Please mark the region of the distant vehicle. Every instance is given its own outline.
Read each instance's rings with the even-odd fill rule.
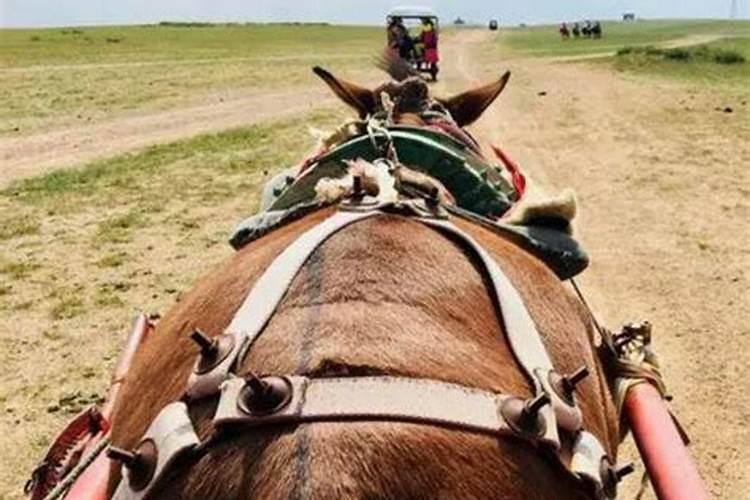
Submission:
[[[635,13],[624,13],[622,17],[623,21],[626,22],[632,22],[636,20],[636,18]]]
[[[497,30],[498,28],[498,21],[494,19],[491,19],[489,23],[489,29],[493,31]]]
[[[416,70],[422,72],[430,74],[433,80],[437,80],[439,58],[438,47],[439,19],[433,10],[426,7],[396,7],[386,16],[388,44],[389,49],[396,53],[403,59],[411,63]],[[411,27],[419,30],[419,34],[415,37],[408,31]]]

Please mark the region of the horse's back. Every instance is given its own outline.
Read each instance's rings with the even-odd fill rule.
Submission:
[[[481,271],[457,243],[414,220],[392,216],[377,216],[347,227],[322,244],[310,257],[242,365],[260,374],[327,376],[392,375],[436,379],[523,397],[533,394],[505,339],[496,308]],[[569,475],[519,441],[430,426],[391,422],[339,422],[303,424],[237,433],[216,443],[195,463],[175,471],[159,498],[580,498]],[[135,445],[160,408],[181,396],[197,350],[186,337],[195,326],[215,336],[226,328],[253,284],[273,259],[301,233],[331,214],[326,209],[291,224],[247,246],[205,278],[166,315],[136,361],[115,418],[113,441],[126,446]],[[541,333],[556,368],[570,373],[581,365],[598,366],[587,338],[587,318],[553,273],[539,261],[488,230],[464,221],[453,221],[492,253],[519,291]],[[600,373],[584,382],[578,394],[586,428],[614,447],[611,405],[601,398],[607,391]],[[208,436],[216,399],[209,398],[190,405],[190,415],[202,439]]]

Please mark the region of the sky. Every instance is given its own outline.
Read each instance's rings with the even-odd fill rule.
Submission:
[[[165,20],[176,21],[236,22],[321,21],[343,24],[381,24],[389,8],[403,4],[397,0],[130,0],[0,0],[0,27],[28,27],[115,24],[130,24],[153,23]],[[587,18],[598,19],[617,19],[625,12],[634,12],[642,18],[729,18],[731,0],[471,0],[406,0],[403,5],[430,5],[444,20],[452,20],[459,16],[468,20],[484,23],[491,18],[497,18],[502,24],[513,25],[520,23],[554,23],[566,20]],[[738,0],[739,17],[748,18],[750,0]]]

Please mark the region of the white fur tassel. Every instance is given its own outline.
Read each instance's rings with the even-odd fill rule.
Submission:
[[[330,203],[337,202],[353,193],[353,178],[358,175],[362,180],[362,188],[368,195],[376,197],[382,202],[398,201],[398,193],[395,186],[396,181],[389,171],[387,165],[380,163],[373,164],[361,159],[353,160],[344,160],[348,168],[347,172],[343,177],[335,179],[326,177],[319,180],[315,187],[316,196],[318,200]]]
[[[571,189],[565,189],[556,196],[549,196],[534,183],[530,183],[528,177],[526,191],[521,199],[502,220],[514,225],[525,225],[537,219],[559,219],[568,223],[568,229],[572,231],[571,223],[577,212],[577,202],[575,192]]]

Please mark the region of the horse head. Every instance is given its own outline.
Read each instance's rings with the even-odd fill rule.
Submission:
[[[381,96],[385,92],[394,103],[394,117],[397,123],[405,116],[422,114],[426,111],[448,112],[457,126],[462,128],[476,121],[501,93],[508,82],[511,74],[508,70],[498,80],[447,98],[432,97],[428,85],[420,76],[410,75],[400,80],[396,79],[380,85],[373,90],[337,77],[321,67],[315,67],[313,71],[325,82],[342,101],[354,109],[363,118],[384,111]]]
[[[504,89],[511,75],[508,71],[496,81],[447,98],[433,96],[427,83],[407,64],[386,52],[379,61],[379,66],[392,76],[391,80],[372,89],[337,77],[325,69],[318,67],[313,68],[314,73],[322,79],[344,103],[356,111],[360,122],[348,122],[331,135],[322,139],[322,145],[316,153],[315,158],[348,140],[371,132],[368,128],[374,122],[380,127],[389,128],[406,126],[427,129],[449,137],[459,144],[460,155],[470,155],[477,163],[487,166],[491,183],[510,189],[504,178],[484,157],[479,144],[464,127],[476,121]],[[394,170],[396,182],[418,187],[423,192],[437,191],[440,200],[444,203],[455,204],[451,186],[444,185],[435,175],[434,169],[424,165],[416,165],[399,161],[398,169]],[[367,168],[363,161],[353,163],[344,161],[351,167],[355,165],[354,170],[347,175],[332,182],[326,181],[322,187],[323,194],[318,190],[318,198],[329,202],[351,191],[351,179],[355,172],[375,172],[376,168]],[[303,172],[311,163],[306,161]]]
[[[446,98],[431,95],[428,84],[400,60],[386,55],[380,61],[380,67],[387,71],[394,79],[371,89],[337,77],[321,67],[316,67],[312,70],[325,82],[342,101],[355,110],[362,119],[382,113],[388,113],[394,125],[435,126],[470,147],[474,152],[481,155],[480,149],[477,143],[463,128],[475,122],[502,92],[510,78],[510,72],[505,72],[498,80]]]

